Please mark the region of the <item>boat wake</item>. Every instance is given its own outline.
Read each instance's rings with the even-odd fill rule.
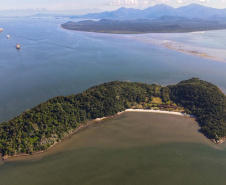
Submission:
[[[41,40],[32,38],[19,35],[15,34],[11,34],[11,36],[17,37],[28,40],[36,42],[41,42],[45,44],[59,47],[69,49],[73,49],[73,50],[77,49],[77,47],[73,47],[64,45],[58,44],[52,42],[48,42],[47,39],[43,39]]]

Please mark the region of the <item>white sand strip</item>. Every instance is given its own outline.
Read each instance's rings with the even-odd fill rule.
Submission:
[[[155,110],[141,109],[126,109],[125,112],[148,112],[155,113],[170,114],[182,116],[194,118],[196,118],[195,116],[184,113],[179,112],[167,111]]]

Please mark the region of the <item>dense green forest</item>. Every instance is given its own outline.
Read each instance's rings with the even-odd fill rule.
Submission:
[[[63,24],[61,26],[66,29],[80,31],[92,32],[107,33],[125,34],[146,33],[175,33],[186,32],[201,31],[212,30],[225,29],[226,27],[225,22],[214,21],[210,21],[197,19],[179,19],[175,17],[166,16],[161,19],[149,20],[151,19],[128,20],[116,20],[104,19],[97,21],[87,20],[76,22],[71,21]]]
[[[198,78],[194,78],[189,80],[183,81],[173,86],[167,86],[170,90],[170,99],[181,105],[185,108],[187,113],[190,113],[196,116],[199,123],[201,127],[201,131],[209,138],[220,139],[218,138],[226,136],[226,97],[221,91],[218,87],[210,83],[198,79]]]
[[[225,113],[226,107],[226,96],[214,85],[196,78],[194,78],[186,81],[183,81],[176,85],[164,87],[156,84],[150,85],[142,83],[128,82],[120,82],[116,81],[103,84],[93,87],[82,93],[75,95],[55,97],[23,113],[7,122],[0,124],[0,152],[3,156],[8,155],[14,155],[20,153],[31,153],[49,148],[53,144],[64,138],[81,125],[92,119],[114,115],[119,112],[138,104],[141,104],[151,100],[154,97],[160,97],[163,102],[173,101],[180,105],[184,106],[187,112],[196,115],[202,128],[202,132],[209,138],[217,139],[226,135],[226,117]]]

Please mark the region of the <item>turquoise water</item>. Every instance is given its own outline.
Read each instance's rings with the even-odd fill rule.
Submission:
[[[66,19],[0,19],[0,27],[4,27],[4,32],[0,34],[0,105],[0,122],[5,121],[36,105],[41,102],[58,95],[67,95],[81,92],[90,87],[102,83],[116,80],[129,81],[138,81],[148,83],[157,83],[165,85],[179,82],[179,81],[193,77],[198,77],[216,84],[225,91],[226,87],[226,63],[218,62],[206,59],[188,55],[159,46],[140,42],[129,38],[131,35],[111,35],[92,33],[77,32],[64,30],[60,28],[60,24],[69,21]],[[216,43],[226,41],[217,37],[224,37],[226,31],[217,31]],[[21,44],[21,50],[17,51],[15,48],[16,43]],[[215,37],[206,35],[211,38],[214,43]],[[6,34],[10,34],[11,38],[6,38]],[[199,42],[208,45],[200,39]],[[152,35],[158,39],[158,35]],[[179,40],[181,35],[177,34]],[[225,43],[222,47],[226,47]]]

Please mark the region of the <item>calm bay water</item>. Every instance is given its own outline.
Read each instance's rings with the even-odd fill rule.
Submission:
[[[178,34],[179,33],[167,33],[163,34],[159,33],[151,34],[144,34],[143,36],[139,36],[137,37],[152,38],[158,38],[158,40],[165,40],[175,42],[180,45],[186,49],[194,51],[194,50],[203,52],[211,56],[215,56],[215,57],[223,60],[220,60],[226,62],[226,49],[225,45],[226,41],[226,37],[224,36],[226,32],[226,30],[214,30],[212,31],[194,32]]]
[[[226,63],[214,61],[185,54],[146,42],[141,42],[143,38],[168,39],[187,45],[204,49],[208,53],[215,52],[224,59],[226,47],[225,40],[226,30],[197,33],[193,38],[192,33],[180,34],[152,34],[136,35],[137,40],[130,35],[117,35],[77,32],[60,29],[60,24],[69,21],[54,19],[0,19],[0,27],[4,27],[4,32],[0,34],[0,122],[5,121],[38,104],[58,95],[67,95],[81,92],[90,87],[102,83],[116,80],[131,81],[138,81],[148,83],[158,83],[163,85],[172,84],[193,77],[198,77],[216,84],[226,92]],[[225,184],[226,158],[225,144],[220,149],[199,133],[197,123],[190,119],[178,116],[141,113],[127,113],[120,116],[89,127],[70,139],[54,147],[43,154],[27,157],[23,160],[8,162],[0,165],[0,185],[29,184],[33,185],[38,184],[90,184],[94,185],[107,184],[122,184],[195,185],[206,185]],[[15,47],[16,43],[21,44],[21,50],[17,51]],[[6,34],[10,34],[11,38],[7,39]]]
[[[66,141],[57,145],[45,153],[28,157],[24,160],[10,161],[0,166],[0,185],[18,185],[22,184],[31,185],[41,184],[46,185],[53,184],[55,185],[66,184],[101,185],[99,184],[114,185],[128,184],[135,185],[148,185],[152,184],[157,185],[211,185],[226,184],[226,178],[225,174],[226,168],[226,150],[216,145],[204,137],[201,133],[197,132],[199,128],[196,122],[192,119],[179,116],[148,113],[126,113],[121,116],[92,125],[76,134]]]
[[[4,27],[4,32],[0,34],[0,107],[0,122],[6,121],[27,109],[58,95],[67,95],[81,92],[90,87],[102,83],[116,80],[133,81],[138,81],[148,83],[158,83],[164,85],[175,83],[193,77],[198,77],[216,84],[225,91],[226,87],[226,63],[213,61],[188,55],[159,46],[140,42],[130,38],[130,35],[116,35],[78,32],[64,30],[60,28],[60,24],[69,21],[66,19],[62,20],[50,19],[30,19],[0,19],[0,27]],[[213,47],[220,45],[224,50],[226,46],[224,39],[219,39],[219,37],[225,38],[226,30],[217,31],[217,36],[215,40],[214,34],[209,34],[205,33],[207,38],[216,43]],[[199,36],[196,34],[197,41],[203,45],[209,46],[210,41],[203,40],[203,34]],[[181,34],[168,34],[168,37],[181,40],[182,38]],[[19,52],[14,48],[16,43],[22,44]],[[183,42],[189,42],[190,36],[184,35]],[[159,38],[159,34],[152,34],[151,37]],[[10,34],[11,38],[6,38],[6,34]]]

